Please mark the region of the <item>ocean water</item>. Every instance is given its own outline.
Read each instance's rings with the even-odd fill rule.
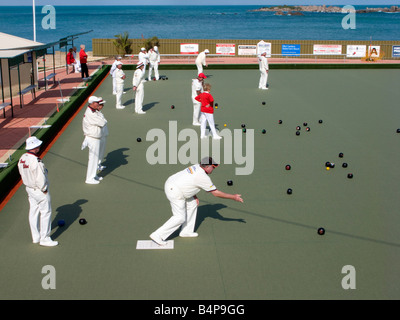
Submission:
[[[42,6],[36,6],[36,36],[38,42],[47,43],[59,40],[60,38],[93,30],[89,33],[81,36],[73,43],[77,45],[85,43],[87,51],[91,51],[91,38],[114,38],[116,34],[128,31],[130,38],[149,38],[155,36],[161,39],[243,39],[272,40],[276,39],[295,40],[400,40],[400,13],[380,13],[356,14],[356,29],[342,29],[342,20],[346,14],[338,13],[307,13],[303,16],[277,16],[270,12],[251,12],[262,6],[55,6],[55,29],[43,29],[42,20],[46,18],[47,12],[42,13]],[[0,6],[0,32],[8,33],[17,36],[33,40],[33,22],[32,7],[16,7]],[[367,6],[355,6],[357,10]]]

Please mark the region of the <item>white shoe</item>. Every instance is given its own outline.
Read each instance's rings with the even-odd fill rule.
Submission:
[[[99,165],[98,167],[98,171],[102,171],[107,168],[106,167],[106,166]]]
[[[114,92],[111,94],[115,95],[118,93]]]
[[[214,136],[213,138],[214,140],[218,140],[222,139],[222,137],[217,135],[218,136]]]
[[[268,90],[268,88],[264,87],[260,89],[264,90]]]
[[[58,242],[57,241],[53,241],[51,238],[47,238],[43,240],[41,240],[39,244],[42,246],[52,247],[53,246],[57,246],[58,244]]]
[[[32,240],[33,244],[37,244],[41,241],[37,240],[33,240],[33,242]]]
[[[99,181],[103,180],[103,177],[96,176],[95,179],[95,180]]]
[[[160,236],[159,236],[154,233],[153,232],[150,236],[151,239],[158,244],[158,245],[163,246],[167,244],[167,241],[162,240]]]
[[[124,94],[128,93],[124,91],[123,94]]]
[[[126,107],[123,105],[121,106],[116,106],[116,109],[123,109]]]
[[[138,114],[143,114],[147,113],[141,110],[136,112]]]
[[[192,123],[193,126],[201,126],[201,124],[199,123]]]
[[[199,138],[204,139],[208,138],[208,136],[202,136]]]
[[[180,233],[179,236],[182,237],[198,237],[198,233],[194,232],[190,233]]]
[[[85,183],[88,184],[98,184],[101,182],[98,180],[92,179],[94,180],[86,180]]]

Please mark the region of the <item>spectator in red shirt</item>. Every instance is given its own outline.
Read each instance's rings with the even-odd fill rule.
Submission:
[[[74,49],[70,48],[68,53],[67,54],[66,58],[66,62],[68,66],[72,66],[71,74],[72,73],[74,72],[74,68],[75,60],[73,54],[73,50]]]
[[[87,57],[88,57],[85,51],[85,45],[81,45],[80,47],[81,49],[79,53],[81,68],[81,74],[82,78],[89,78],[89,76],[87,64]]]
[[[206,138],[205,132],[207,121],[212,132],[213,138],[218,140],[223,138],[217,134],[215,126],[214,119],[213,115],[214,111],[213,107],[214,103],[214,97],[210,94],[211,86],[208,82],[204,86],[204,92],[195,97],[195,100],[201,102],[201,113],[200,117],[201,129],[201,139]]]

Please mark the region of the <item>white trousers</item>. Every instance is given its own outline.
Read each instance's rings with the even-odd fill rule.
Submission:
[[[202,73],[203,71],[203,67],[202,63],[196,63],[197,68],[198,72],[198,74]]]
[[[86,181],[93,181],[97,175],[97,171],[100,160],[101,143],[101,139],[98,139],[86,136],[83,144],[89,148],[88,164],[86,176]],[[104,157],[104,148],[102,151]]]
[[[116,101],[116,106],[117,108],[122,106],[122,102],[121,101],[123,93],[124,87],[124,83],[120,83],[122,84],[117,84],[115,85]]]
[[[159,80],[158,63],[153,63],[155,64],[150,63],[149,66],[148,80],[151,81],[151,75],[154,68],[154,73],[156,81],[157,80]]]
[[[193,124],[196,124],[200,123],[200,117],[201,103],[196,100],[192,98],[193,104]]]
[[[80,73],[81,71],[81,69],[80,62],[76,60],[76,62],[74,64],[75,73]]]
[[[101,138],[100,139],[100,144],[99,153],[98,164],[99,166],[102,162],[104,158],[105,153],[106,143],[107,137],[105,136]]]
[[[218,136],[215,126],[213,114],[201,112],[200,119],[201,128],[200,126],[201,137],[205,137],[206,130],[206,126],[207,122],[208,122],[210,129],[214,138]]]
[[[114,77],[112,77],[113,90],[113,94],[117,94],[116,93],[117,88],[116,90],[117,85],[116,82],[116,78]]]
[[[144,87],[143,83],[140,83],[136,90],[135,99],[135,112],[137,112],[142,111],[144,96]]]
[[[267,74],[266,70],[260,70],[260,77],[259,84],[259,88],[266,88],[268,77],[268,72]]]
[[[193,197],[189,199],[185,199],[179,189],[167,180],[164,187],[165,194],[170,202],[171,207],[173,216],[168,220],[159,228],[154,232],[164,240],[165,240],[174,232],[181,226],[182,226],[180,233],[190,233],[194,232],[195,225],[197,213],[197,208],[198,208],[196,199]]]
[[[51,228],[51,200],[49,192],[45,193],[38,189],[34,189],[26,186],[26,190],[28,194],[28,198],[30,206],[29,215],[29,223],[31,231],[32,237],[33,242],[39,242],[44,240],[50,236]]]

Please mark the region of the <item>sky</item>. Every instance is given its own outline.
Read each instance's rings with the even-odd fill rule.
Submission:
[[[37,6],[52,5],[57,6],[64,5],[257,5],[261,6],[278,5],[319,5],[323,4],[330,5],[388,5],[398,3],[398,0],[92,0],[84,0],[86,1],[79,0],[25,0],[7,1],[1,0],[0,6],[8,5],[15,6],[31,6],[34,1]]]

